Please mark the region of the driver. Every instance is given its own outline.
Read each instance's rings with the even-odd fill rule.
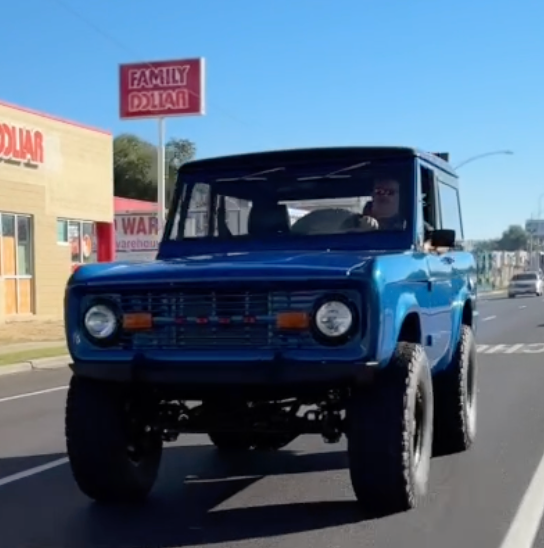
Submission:
[[[387,230],[402,230],[404,227],[404,220],[400,218],[399,214],[400,192],[400,186],[398,181],[393,179],[381,179],[375,181],[373,190],[372,201],[365,209],[362,214],[357,217],[357,227],[351,228],[358,231]]]

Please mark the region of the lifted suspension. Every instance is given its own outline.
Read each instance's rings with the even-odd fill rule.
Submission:
[[[268,434],[290,433],[294,435],[307,434],[321,434],[326,443],[337,443],[344,432],[343,398],[337,393],[331,393],[322,401],[317,403],[303,402],[307,405],[295,399],[276,402],[204,402],[190,407],[185,401],[161,401],[151,423],[151,429],[162,432],[163,441],[175,441],[181,433],[235,432],[248,431]],[[308,404],[313,405],[314,409],[304,409]]]

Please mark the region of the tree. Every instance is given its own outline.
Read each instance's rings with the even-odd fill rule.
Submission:
[[[497,244],[497,249],[504,251],[516,251],[526,249],[528,242],[528,235],[521,225],[510,225],[503,233]]]
[[[478,253],[481,252],[488,252],[498,250],[498,240],[494,239],[490,239],[488,240],[483,240],[475,242],[473,249],[473,251]]]
[[[196,154],[196,147],[194,143],[186,139],[170,138],[167,142],[165,148],[165,157],[166,169],[165,169],[167,189],[166,190],[167,199],[169,200],[174,189],[177,175],[177,171],[181,165],[193,159]]]
[[[122,134],[114,138],[113,144],[114,166],[114,192],[115,196],[144,200],[156,200],[156,187],[153,183],[151,176],[154,148],[151,144],[135,135],[129,134]]]
[[[114,187],[116,196],[144,200],[157,201],[157,147],[145,140],[135,135],[129,134],[121,134],[114,139]],[[165,177],[167,189],[167,200],[171,196],[171,192],[175,183],[177,170],[174,164],[176,160],[180,165],[194,158],[196,151],[196,147],[194,143],[186,139],[170,138],[165,145]]]

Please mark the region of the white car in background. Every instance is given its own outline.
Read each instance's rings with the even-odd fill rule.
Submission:
[[[531,295],[542,296],[543,292],[543,279],[541,273],[537,271],[529,271],[514,275],[510,281],[508,288],[508,297],[513,298],[519,295]]]

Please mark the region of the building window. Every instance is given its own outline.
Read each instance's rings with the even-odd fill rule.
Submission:
[[[0,274],[4,279],[4,291],[5,315],[30,314],[34,312],[33,255],[33,229],[31,216],[6,213],[0,213]]]
[[[16,275],[16,250],[15,227],[15,215],[7,214],[2,214],[1,217],[2,239],[2,267],[1,272],[4,277]]]
[[[81,248],[81,222],[77,221],[69,221],[68,226],[68,234],[69,242],[71,250],[71,259],[72,263],[79,263],[81,254],[80,250]]]
[[[60,244],[66,243],[70,245],[71,253],[71,260],[73,264],[87,263],[96,261],[95,236],[95,223],[87,221],[57,219],[57,242]]]
[[[57,219],[57,243],[62,244],[68,244],[68,221],[64,219]]]
[[[31,218],[24,216],[17,216],[17,275],[22,276],[32,276],[32,255],[31,226]]]

